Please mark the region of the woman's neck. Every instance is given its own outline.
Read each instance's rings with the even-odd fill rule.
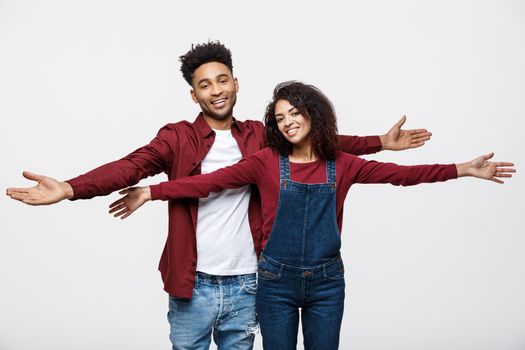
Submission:
[[[317,160],[318,158],[312,148],[311,143],[309,143],[305,145],[294,145],[292,151],[292,152],[289,156],[290,161],[297,163],[307,163],[312,162]]]

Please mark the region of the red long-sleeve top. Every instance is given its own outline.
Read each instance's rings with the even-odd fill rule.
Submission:
[[[217,192],[227,189],[236,188],[249,184],[254,184],[258,187],[261,197],[263,222],[262,231],[262,250],[270,235],[276,213],[280,187],[279,155],[268,147],[242,160],[237,164],[203,175],[188,177],[151,186],[151,196],[153,200],[160,199],[164,200],[191,197],[206,197],[211,192]],[[338,152],[336,158],[336,211],[339,228],[342,229],[343,205],[347,194],[352,184],[357,183],[389,183],[395,185],[409,186],[418,184],[449,180],[457,177],[457,169],[454,164],[444,165],[430,165],[402,166],[395,164],[370,161],[342,152]],[[326,161],[318,160],[310,163],[290,163],[290,175],[292,181],[304,183],[326,183]]]
[[[149,143],[121,159],[104,165],[68,181],[74,192],[74,199],[86,199],[101,195],[106,195],[114,191],[137,184],[141,179],[163,172],[171,180],[201,173],[201,162],[206,156],[214,141],[215,135],[200,113],[193,123],[185,121],[169,124],[160,129],[156,137]],[[191,299],[197,259],[196,242],[196,229],[198,210],[198,200],[185,198],[169,201],[169,219],[168,234],[159,265],[165,291],[174,296]],[[264,125],[258,121],[240,121],[234,120],[232,126],[232,133],[244,158],[264,147]],[[378,152],[381,148],[380,138],[376,136],[363,137],[351,136],[340,136],[339,141],[342,150],[358,155]],[[256,187],[252,189],[249,210],[249,221],[255,248],[258,254],[261,250],[262,222],[259,194]]]

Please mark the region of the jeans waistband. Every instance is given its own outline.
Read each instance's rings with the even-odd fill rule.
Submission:
[[[288,270],[301,272],[305,270],[308,270],[313,272],[320,271],[334,264],[342,262],[341,256],[339,255],[325,263],[317,265],[311,266],[294,266],[282,263],[276,260],[261,254],[259,258],[259,262],[267,262],[271,264],[280,268]]]
[[[255,280],[257,275],[254,273],[250,274],[236,275],[212,275],[201,272],[196,272],[195,279],[195,283],[201,282],[202,283],[219,285],[220,284],[231,284],[236,283],[234,284],[242,283],[246,281]]]

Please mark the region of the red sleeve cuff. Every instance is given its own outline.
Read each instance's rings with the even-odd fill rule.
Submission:
[[[80,196],[80,182],[78,179],[74,178],[72,179],[64,181],[68,183],[69,183],[73,190],[73,197],[72,197],[68,200],[75,200],[79,198]]]
[[[158,200],[162,199],[162,189],[161,184],[157,184],[159,185],[151,185],[150,188],[151,200]]]
[[[379,136],[368,136],[367,139],[367,144],[371,151],[371,153],[376,153],[382,150],[382,144]]]
[[[445,170],[447,178],[448,179],[455,179],[458,177],[457,168],[456,164],[450,164],[448,165],[447,165]]]

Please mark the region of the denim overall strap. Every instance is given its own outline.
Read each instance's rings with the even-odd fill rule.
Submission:
[[[335,160],[326,160],[326,182],[319,184],[307,184],[295,182],[290,179],[290,168],[288,156],[280,155],[280,193],[277,211],[272,230],[262,255],[287,265],[297,267],[311,267],[321,265],[338,257],[341,243],[339,230],[336,218],[336,173]]]

